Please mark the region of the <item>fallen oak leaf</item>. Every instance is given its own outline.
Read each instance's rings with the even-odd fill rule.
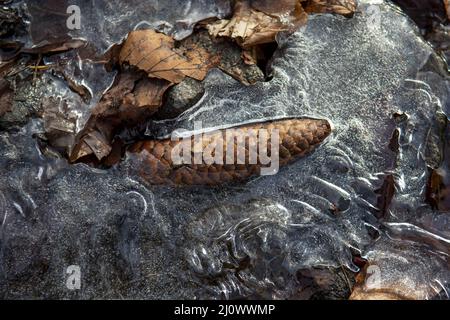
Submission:
[[[113,115],[120,106],[127,95],[133,91],[135,84],[141,77],[141,75],[130,72],[124,72],[119,74],[116,78],[115,82],[111,88],[104,94],[100,101],[95,107],[92,111],[92,116],[105,115],[110,111]]]
[[[119,60],[122,64],[127,63],[141,70],[147,72],[148,76],[166,80],[172,83],[180,83],[185,77],[189,77],[199,80],[203,80],[211,66],[209,54],[201,48],[197,48],[187,51],[175,49],[175,42],[172,37],[162,34],[150,29],[146,30],[139,30],[130,32],[126,41],[121,50]]]
[[[119,107],[123,104],[125,99],[134,87],[134,81],[131,82],[128,77],[123,77],[116,86],[115,86],[103,96],[101,100],[94,108],[89,119],[83,129],[77,136],[71,153],[69,159],[72,163],[84,158],[93,155],[99,162],[111,152],[109,145],[113,138],[114,130],[120,123],[119,117],[115,116],[119,111]]]
[[[98,116],[104,122],[111,125],[116,129],[122,129],[126,127],[133,127],[149,118],[152,115],[158,111],[163,101],[163,96],[165,92],[172,84],[164,80],[152,78],[152,79],[143,78],[136,83],[133,91],[125,96],[120,106],[114,110]]]

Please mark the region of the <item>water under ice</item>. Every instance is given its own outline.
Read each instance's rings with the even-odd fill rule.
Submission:
[[[279,298],[299,297],[302,284],[299,280],[299,270],[344,267],[357,272],[352,256],[360,254],[381,269],[379,285],[383,288],[405,287],[406,295],[417,298],[447,297],[450,286],[450,225],[446,214],[435,212],[424,202],[428,163],[436,156],[428,152],[430,132],[440,112],[449,112],[448,80],[433,67],[438,63],[431,47],[421,39],[411,21],[390,5],[380,4],[381,16],[379,27],[374,27],[369,12],[370,1],[362,1],[359,11],[352,19],[329,15],[319,15],[310,19],[306,27],[283,39],[272,63],[273,80],[247,87],[215,69],[206,78],[206,94],[196,105],[175,120],[151,123],[152,134],[164,136],[176,129],[193,129],[193,120],[202,121],[204,128],[214,128],[273,118],[295,116],[325,117],[335,125],[333,136],[313,154],[280,171],[276,176],[261,177],[244,184],[219,188],[175,189],[142,185],[126,163],[113,170],[98,171],[81,164],[70,166],[62,159],[51,159],[40,153],[30,134],[43,130],[37,119],[17,133],[0,133],[1,165],[0,182],[0,292],[2,297],[155,298],[225,298],[248,297]],[[64,269],[73,264],[80,265],[83,276],[83,289],[72,293],[65,288]],[[389,176],[393,178],[395,193],[391,201],[384,187]]]

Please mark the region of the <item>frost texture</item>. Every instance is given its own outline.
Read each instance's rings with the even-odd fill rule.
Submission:
[[[273,80],[246,87],[215,69],[208,75],[206,95],[191,109],[174,121],[156,122],[149,127],[163,136],[176,129],[193,129],[193,120],[201,120],[206,128],[224,127],[243,123],[289,116],[325,117],[334,123],[334,135],[313,154],[281,170],[279,174],[255,179],[244,185],[212,189],[174,189],[141,185],[126,164],[108,172],[94,172],[83,165],[68,167],[63,160],[49,161],[37,152],[29,133],[40,130],[38,125],[31,124],[19,134],[0,134],[1,157],[0,194],[1,247],[0,252],[0,293],[5,297],[65,297],[224,298],[247,297],[280,298],[295,297],[300,285],[296,273],[301,269],[344,266],[353,271],[359,270],[352,262],[352,254],[359,253],[380,266],[383,285],[390,286],[403,280],[425,298],[448,292],[450,279],[448,255],[450,251],[449,221],[446,216],[433,212],[424,203],[424,188],[427,178],[425,151],[427,135],[438,110],[447,110],[448,82],[435,72],[421,71],[434,57],[433,51],[420,37],[410,21],[388,5],[380,5],[382,17],[380,29],[370,28],[367,4],[363,3],[353,19],[321,14],[310,19],[307,26],[284,40],[273,61]],[[377,191],[388,173],[395,177],[397,192],[387,213],[379,220]],[[80,292],[67,292],[62,277],[64,267],[78,263],[84,273],[83,288]],[[395,128],[399,128],[398,153],[391,150],[389,143]],[[394,121],[394,114],[406,114],[404,121]]]
[[[126,1],[116,0],[76,0],[72,1],[62,0],[57,1],[51,0],[29,0],[20,2],[26,4],[28,17],[30,16],[30,27],[32,39],[28,40],[28,45],[39,46],[52,39],[68,37],[74,39],[83,39],[92,45],[101,53],[111,46],[122,41],[130,31],[136,28],[153,28],[174,36],[178,40],[188,36],[197,22],[214,17],[222,18],[231,13],[231,6],[228,0],[167,0],[163,1],[153,0],[130,0]],[[66,13],[68,7],[73,5],[78,6],[81,14],[80,29],[68,30],[66,23],[70,15]],[[54,30],[42,30],[42,24]],[[47,19],[52,21],[42,21]]]

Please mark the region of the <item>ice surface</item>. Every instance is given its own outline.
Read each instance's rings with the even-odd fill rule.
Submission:
[[[50,160],[40,153],[30,134],[43,130],[37,121],[16,133],[0,133],[0,223],[0,292],[3,297],[58,297],[225,298],[248,297],[281,298],[293,297],[300,286],[297,276],[298,269],[344,267],[357,272],[352,256],[358,253],[380,266],[382,278],[381,285],[388,286],[402,278],[408,281],[407,286],[420,288],[421,297],[432,298],[432,293],[448,292],[450,279],[448,257],[450,250],[449,220],[446,216],[432,211],[424,201],[427,176],[427,140],[437,112],[448,111],[448,82],[443,75],[425,68],[436,59],[430,46],[421,39],[411,21],[389,5],[381,4],[381,26],[373,28],[368,2],[364,1],[353,19],[321,14],[310,19],[307,26],[282,41],[273,61],[271,81],[246,87],[216,69],[211,71],[206,80],[206,94],[196,105],[174,121],[156,122],[149,126],[151,133],[163,136],[177,129],[193,129],[193,120],[200,120],[206,128],[222,127],[273,118],[310,116],[330,119],[335,128],[333,136],[313,154],[280,171],[277,175],[258,178],[243,185],[227,186],[219,189],[199,188],[193,189],[144,186],[125,163],[118,168],[104,172],[90,169],[83,165],[68,166],[63,160]],[[83,275],[83,290],[72,292],[65,288],[64,268],[73,264],[80,265]],[[388,175],[394,176],[396,194],[386,212],[380,212],[380,189]],[[392,135],[398,129],[397,150],[392,147]]]
[[[37,47],[63,39],[81,39],[86,41],[99,52],[103,52],[111,46],[122,41],[130,31],[136,28],[153,28],[174,36],[175,39],[179,40],[189,35],[195,23],[205,19],[215,17],[222,18],[231,13],[231,6],[228,0],[167,0],[163,1],[151,0],[130,0],[126,1],[116,0],[76,0],[72,1],[62,0],[24,0],[15,5],[25,4],[25,11],[29,19],[30,33],[31,39],[27,39],[26,47]],[[67,12],[69,7],[74,5],[79,7],[81,15],[80,29],[67,28],[67,22],[72,11]]]

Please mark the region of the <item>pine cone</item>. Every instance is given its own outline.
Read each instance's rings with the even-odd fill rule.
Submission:
[[[169,185],[177,186],[184,185],[219,185],[225,183],[244,180],[255,175],[261,175],[262,171],[275,163],[271,159],[278,159],[280,167],[311,152],[331,134],[331,125],[327,120],[305,119],[291,119],[246,125],[234,128],[215,131],[203,135],[203,141],[199,141],[193,136],[187,138],[185,142],[168,140],[151,140],[141,141],[132,145],[129,151],[132,170],[136,170],[141,177],[150,184]],[[189,147],[190,152],[186,153],[191,162],[180,164],[173,155],[185,155],[180,152],[183,144]],[[278,150],[272,148],[272,135],[279,139]],[[263,150],[255,155],[259,143]],[[238,138],[230,140],[231,134],[235,134]],[[196,153],[203,149],[203,153]]]

